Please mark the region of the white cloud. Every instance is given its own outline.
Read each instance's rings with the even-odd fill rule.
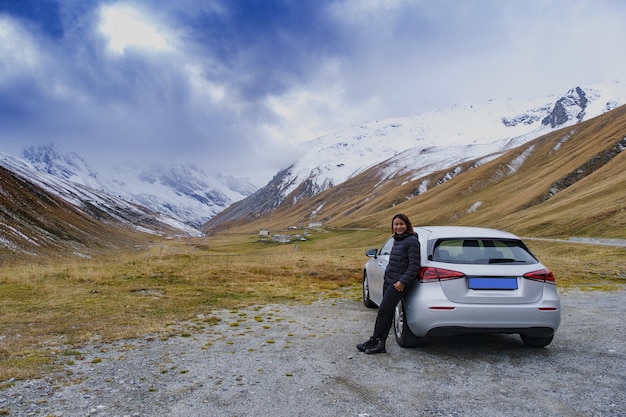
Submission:
[[[0,14],[0,82],[4,81],[4,78],[37,68],[40,62],[38,49],[30,34],[10,18],[3,18]]]
[[[100,8],[101,21],[99,27],[100,32],[108,39],[108,49],[119,54],[123,54],[127,48],[138,47],[158,51],[163,51],[169,49],[169,44],[164,32],[164,28],[157,25],[145,14],[130,6],[122,3],[110,5],[105,5]]]
[[[263,124],[264,129],[270,136],[276,140],[293,144],[309,140],[326,133],[334,125],[338,123],[345,105],[344,92],[339,75],[341,70],[339,60],[330,59],[320,66],[318,73],[306,84],[295,84],[288,90],[279,95],[271,95],[266,98],[265,103],[270,111],[279,118]]]
[[[213,104],[216,104],[223,101],[227,95],[226,86],[211,81],[204,76],[202,66],[196,63],[189,63],[184,66],[188,79],[195,94],[198,99],[198,104],[205,100]]]

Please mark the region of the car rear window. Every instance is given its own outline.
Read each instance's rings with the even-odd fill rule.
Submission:
[[[538,262],[521,240],[510,239],[476,238],[468,239],[450,238],[437,240],[433,246],[432,260],[440,262],[467,264],[510,264],[514,263],[531,264]]]

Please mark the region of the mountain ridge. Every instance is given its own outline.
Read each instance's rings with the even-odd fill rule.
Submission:
[[[29,162],[39,171],[105,192],[170,216],[197,229],[211,217],[231,204],[251,194],[259,188],[248,179],[208,173],[194,165],[186,165],[170,163],[157,163],[147,166],[116,166],[107,178],[94,169],[80,156],[73,152],[65,152],[52,143],[46,146],[30,147],[22,151],[22,158]]]
[[[293,205],[282,205],[270,215],[229,224],[228,231],[252,232],[261,227],[272,230],[284,230],[289,224],[309,226],[309,222],[323,223],[323,227],[388,229],[390,218],[398,212],[405,212],[415,224],[468,225],[501,228],[524,236],[568,238],[574,236],[583,237],[626,238],[626,182],[624,142],[626,137],[626,106],[622,106],[605,114],[573,126],[554,131],[526,143],[484,163],[472,160],[432,173],[425,179],[435,183],[456,171],[456,175],[423,192],[416,192],[420,183],[411,180],[411,172],[383,181],[379,187],[372,188],[378,181],[381,167],[376,166],[339,185]],[[546,195],[561,179],[580,172],[581,167],[588,167],[576,180],[546,200]]]
[[[47,174],[41,173],[30,167],[22,160],[9,161],[10,157],[0,158],[0,257],[0,261],[9,260],[33,261],[46,256],[71,256],[87,258],[98,252],[130,249],[157,237],[192,236],[198,232],[171,218],[99,191]]]
[[[202,228],[206,233],[268,216],[279,207],[294,205],[357,176],[367,170],[385,163],[384,168],[379,168],[378,181],[383,182],[409,171],[413,173],[412,181],[461,162],[475,160],[479,163],[485,163],[520,145],[545,134],[580,122],[612,110],[626,102],[626,87],[619,82],[607,84],[572,88],[562,97],[554,96],[533,100],[491,100],[481,105],[454,107],[405,118],[397,118],[360,124],[323,136],[312,141],[305,155],[289,167],[281,171],[265,186],[252,195],[235,203],[209,220]],[[422,189],[428,189],[428,183],[422,182]]]

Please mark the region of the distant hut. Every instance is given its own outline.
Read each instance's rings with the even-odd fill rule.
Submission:
[[[291,241],[291,237],[289,235],[281,234],[276,234],[273,236],[273,240],[280,243],[288,243]]]

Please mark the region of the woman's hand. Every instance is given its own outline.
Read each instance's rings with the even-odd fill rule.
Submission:
[[[404,285],[402,282],[398,281],[394,284],[394,288],[399,292],[401,292],[403,291],[405,286]]]

